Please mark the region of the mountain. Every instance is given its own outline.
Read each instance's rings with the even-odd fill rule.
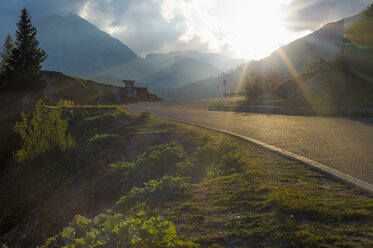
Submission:
[[[137,60],[138,56],[130,49],[120,41],[110,36],[85,20],[74,14],[70,14],[66,16],[53,15],[40,21],[35,24],[38,30],[38,38],[40,41],[40,46],[48,53],[48,58],[43,65],[43,69],[61,71],[70,75],[86,77],[93,77],[98,73],[107,71],[119,65],[130,63]]]
[[[151,54],[147,55],[145,59],[149,63],[154,66],[167,67],[170,63],[176,57],[181,56],[200,61],[213,66],[221,71],[228,71],[234,69],[239,65],[244,63],[246,61],[242,59],[233,59],[223,55],[216,53],[203,53],[195,51],[189,50],[183,51],[177,51],[165,54]]]
[[[187,83],[202,79],[208,78],[213,76],[217,76],[221,71],[209,64],[182,56],[176,56],[166,60],[162,57],[157,58],[153,58],[151,63],[154,69],[154,72],[140,79],[141,82],[148,83],[152,88],[156,87],[167,88],[175,88],[183,85]],[[152,84],[152,82],[159,82],[156,84]]]
[[[292,78],[305,71],[307,63],[317,60],[322,57],[328,60],[332,59],[338,51],[343,40],[346,28],[358,19],[358,16],[354,16],[338,21],[339,22],[328,23],[318,30],[304,37],[294,41],[289,44],[284,46],[273,52],[270,56],[259,61],[249,63],[248,69],[257,73],[264,74],[276,74],[284,80]]]
[[[153,54],[149,55],[145,58],[140,57],[126,45],[96,27],[84,19],[74,14],[64,15],[66,16],[53,15],[38,21],[35,25],[38,30],[38,38],[40,42],[40,46],[47,52],[48,58],[43,65],[43,69],[58,71],[72,75],[108,84],[122,85],[122,79],[133,79],[137,81],[142,85],[149,86],[153,88],[164,87],[174,88],[193,81],[205,79],[213,76],[217,76],[220,72],[234,68],[243,61],[241,60],[236,60],[217,54],[206,54],[193,51],[189,51],[175,52],[167,54]]]
[[[279,88],[270,93],[274,96],[281,96],[289,105],[318,106],[360,107],[373,107],[373,73],[371,69],[373,66],[373,34],[372,30],[373,24],[373,4],[368,9],[356,18],[352,25],[348,25],[348,28],[345,33],[345,41],[343,47],[331,61],[320,63],[314,70],[310,70],[306,73],[301,74],[301,76],[283,83]]]
[[[223,80],[227,80],[227,92],[242,92],[244,89],[244,80],[252,71],[258,74],[277,75],[281,81],[289,80],[297,76],[306,70],[306,65],[310,62],[316,60],[322,57],[328,60],[332,59],[339,50],[339,46],[342,42],[345,36],[345,31],[350,25],[358,20],[359,16],[354,16],[339,21],[327,24],[318,30],[304,37],[294,41],[274,51],[270,56],[258,61],[254,61],[241,65],[236,69],[212,78],[186,85],[179,89],[174,90],[160,89],[153,89],[157,93],[162,97],[166,99],[192,99],[201,98],[208,98],[221,96],[224,92],[224,88],[222,84]],[[201,91],[206,93],[201,95]]]

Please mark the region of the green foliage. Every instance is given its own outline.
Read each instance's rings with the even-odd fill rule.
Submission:
[[[135,187],[126,195],[120,198],[120,199],[114,206],[114,211],[124,213],[128,210],[141,203],[146,203],[147,206],[153,207],[171,199],[177,194],[184,190],[188,185],[188,181],[184,178],[169,176],[165,176],[159,180],[152,180],[145,184],[145,186],[140,188],[139,187]]]
[[[31,24],[31,18],[26,9],[23,9],[19,22],[17,23],[16,40],[15,47],[12,51],[12,55],[10,60],[10,64],[14,72],[18,73],[35,74],[39,74],[41,67],[41,63],[45,61],[47,57],[46,52],[39,47],[39,42],[36,38],[37,31],[35,27]]]
[[[251,74],[246,80],[245,87],[245,92],[247,97],[252,100],[256,100],[258,98],[263,95],[264,91],[264,86],[262,81],[261,80],[260,76],[255,74]]]
[[[189,161],[185,160],[185,161],[180,162],[176,164],[176,170],[175,175],[181,177],[193,177],[195,173],[196,167],[194,164]]]
[[[131,171],[132,176],[135,181],[135,185],[139,185],[147,181],[152,179],[161,178],[165,174],[170,172],[175,171],[175,166],[179,163],[187,160],[186,154],[183,150],[183,147],[179,143],[175,142],[171,142],[170,144],[154,146],[144,153],[138,157],[136,161],[136,165]]]
[[[21,121],[16,123],[13,130],[21,137],[21,148],[13,153],[17,161],[22,161],[28,159],[34,158],[43,153],[57,149],[64,151],[75,146],[75,140],[71,135],[67,134],[68,120],[62,117],[62,113],[60,109],[51,109],[44,105],[43,101],[39,100],[34,110],[31,114],[21,113]]]
[[[199,166],[208,165],[212,163],[220,161],[223,156],[228,153],[233,151],[237,151],[238,147],[234,144],[228,139],[221,139],[223,140],[215,141],[211,141],[209,142],[205,145],[197,148],[197,151],[192,155],[195,159]]]
[[[6,37],[3,47],[2,51],[0,54],[1,59],[0,68],[0,73],[4,73],[8,72],[12,70],[10,63],[11,58],[14,47],[14,43],[9,33]]]
[[[61,247],[61,246],[74,248],[83,247],[131,247],[135,248],[160,247],[198,247],[198,245],[192,242],[186,242],[178,239],[175,225],[171,222],[164,219],[160,216],[152,217],[148,217],[144,211],[140,211],[133,217],[126,218],[121,214],[113,213],[101,214],[92,219],[86,218],[82,216],[75,216],[73,223],[68,227],[64,228],[60,234],[55,237],[48,239],[43,247]]]
[[[371,217],[370,213],[366,209],[360,210],[355,209],[355,210],[348,209],[347,207],[341,211],[333,208],[328,202],[324,202],[318,201],[303,192],[295,190],[289,191],[291,190],[282,189],[271,193],[269,198],[279,211],[287,213],[288,215],[300,220],[304,219],[328,223],[363,219]]]
[[[209,177],[213,177],[225,175],[229,175],[235,173],[241,172],[245,164],[245,162],[242,157],[241,153],[237,151],[232,151],[223,155],[223,156],[219,162],[220,163],[212,163],[207,169],[207,174]]]
[[[103,144],[109,143],[109,144],[119,136],[112,134],[96,134],[87,141],[90,143],[105,143]]]
[[[246,79],[245,86],[245,91],[246,97],[250,100],[255,100],[261,97],[266,93],[270,92],[276,88],[280,85],[280,79],[276,76],[278,75],[264,76],[255,73],[251,73]]]

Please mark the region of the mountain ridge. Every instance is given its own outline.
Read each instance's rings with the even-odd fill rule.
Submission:
[[[199,99],[216,97],[224,94],[223,80],[228,80],[227,89],[228,93],[233,92],[240,92],[244,91],[244,82],[245,76],[241,75],[248,75],[252,72],[265,75],[275,75],[283,82],[291,79],[299,75],[306,70],[307,63],[323,57],[327,60],[331,60],[335,56],[339,49],[337,44],[341,44],[344,37],[344,32],[349,25],[358,19],[358,14],[338,21],[326,24],[319,29],[308,35],[291,42],[281,47],[273,52],[269,56],[258,61],[251,61],[240,66],[236,69],[224,74],[204,80],[185,85],[181,88],[173,90],[161,89],[153,89],[157,93],[163,98],[172,100],[179,99]]]
[[[147,86],[156,87],[177,87],[189,82],[197,80],[201,80],[212,76],[216,76],[227,68],[233,68],[239,64],[242,60],[235,60],[219,54],[207,54],[194,51],[177,51],[166,54],[158,54],[156,61],[148,59],[154,55],[151,54],[145,58],[140,57],[124,43],[101,30],[88,21],[75,14],[61,15],[55,14],[44,18],[36,22],[36,26],[38,30],[38,37],[41,47],[46,51],[49,56],[47,60],[43,65],[43,69],[47,70],[58,71],[71,75],[92,80],[115,85],[121,85],[121,79],[133,79]],[[197,70],[191,75],[183,73],[184,69],[178,66],[178,63],[174,64],[174,57],[181,56],[191,59],[188,63],[184,62],[185,71],[191,71],[193,67]],[[167,65],[161,61],[169,57],[172,58]],[[172,68],[178,68],[178,71],[172,71]]]

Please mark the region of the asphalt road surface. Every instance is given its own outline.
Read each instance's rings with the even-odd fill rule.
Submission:
[[[203,101],[171,101],[144,103],[130,105],[130,109],[137,112],[146,111],[156,116],[191,122],[196,123],[215,128],[222,129],[240,134],[278,147],[329,166],[333,168],[367,182],[373,184],[373,119],[320,117],[274,115],[212,111],[208,111],[207,108],[211,101],[205,100]]]

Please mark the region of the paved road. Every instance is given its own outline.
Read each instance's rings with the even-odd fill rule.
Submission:
[[[373,184],[373,119],[354,119],[298,116],[272,115],[245,113],[210,111],[205,110],[212,101],[166,101],[162,102],[144,103],[131,105],[130,108],[135,111],[147,111],[157,116],[192,122],[215,128],[223,129],[253,138],[278,147],[326,165],[372,184]]]

